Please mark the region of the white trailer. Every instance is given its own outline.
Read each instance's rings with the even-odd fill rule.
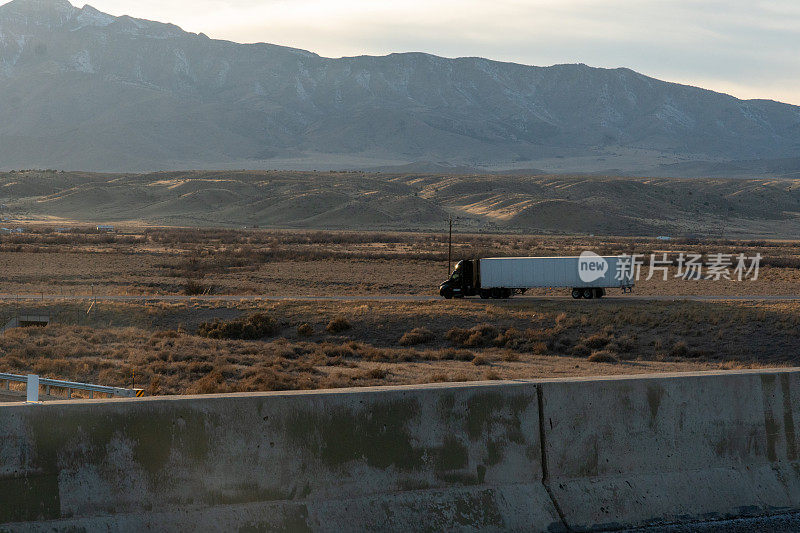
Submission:
[[[606,288],[619,288],[625,292],[631,290],[634,284],[634,272],[628,256],[600,256],[586,251],[583,255],[574,257],[499,257],[460,261],[450,278],[440,286],[440,294],[447,298],[476,295],[486,298],[507,298],[516,293],[522,293],[531,288],[570,288],[574,298],[598,298],[604,296]]]

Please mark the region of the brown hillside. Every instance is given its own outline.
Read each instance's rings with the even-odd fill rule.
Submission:
[[[454,215],[460,229],[479,231],[572,233],[634,235],[688,235],[792,237],[800,231],[800,180],[750,179],[690,179],[560,176],[482,176],[407,175],[354,172],[204,171],[114,175],[44,171],[24,171],[0,174],[0,198],[5,205],[6,225],[33,220],[97,222],[132,221],[156,225],[223,226],[256,226],[282,228],[374,229],[441,229],[447,216]]]

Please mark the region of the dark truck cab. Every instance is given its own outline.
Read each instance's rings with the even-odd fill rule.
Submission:
[[[524,293],[524,290],[515,291],[507,288],[482,288],[480,282],[480,260],[474,259],[460,260],[456,264],[453,272],[449,278],[440,285],[439,289],[440,295],[447,299],[478,295],[482,298],[508,298],[515,292]]]

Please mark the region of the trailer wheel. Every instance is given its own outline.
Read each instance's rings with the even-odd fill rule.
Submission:
[[[499,299],[503,296],[502,295],[501,289],[497,288],[493,288],[492,290],[491,288],[491,298],[495,299]]]
[[[581,290],[577,288],[573,288],[571,293],[573,298],[576,299],[580,299],[582,296],[582,292]]]
[[[444,290],[441,294],[445,299],[449,299],[448,300],[453,298],[453,294],[452,290],[448,289]]]
[[[513,294],[513,290],[511,289],[504,289],[503,292],[503,296],[501,296],[505,299],[509,299],[511,298]]]
[[[602,298],[604,295],[604,290],[601,288],[597,289],[595,289],[595,298]]]
[[[481,289],[479,292],[479,294],[480,298],[485,299],[487,299],[491,297],[490,291],[485,289]]]
[[[586,299],[592,299],[594,296],[594,289],[585,289],[583,292],[583,298]]]

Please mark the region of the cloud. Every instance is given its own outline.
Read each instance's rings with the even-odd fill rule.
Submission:
[[[792,0],[751,1],[731,0],[501,0],[489,1],[467,0],[407,1],[361,0],[136,0],[94,0],[93,6],[104,11],[172,22],[192,31],[240,42],[268,42],[306,49],[331,57],[408,51],[423,51],[446,56],[480,56],[535,65],[581,62],[602,67],[625,66],[655,77],[703,86],[742,97],[772,98],[800,104],[800,57],[796,48],[800,41],[800,5]]]

